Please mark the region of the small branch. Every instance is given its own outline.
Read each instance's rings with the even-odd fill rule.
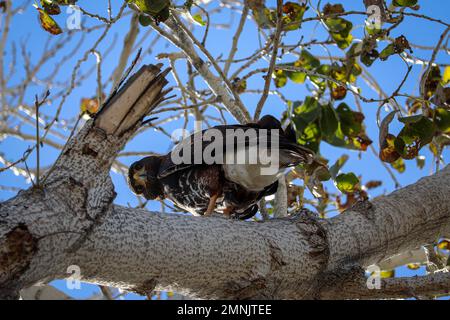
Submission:
[[[39,118],[39,104],[37,94],[35,97],[36,123],[36,172],[36,186],[40,187],[39,186],[40,182],[39,180],[40,174],[39,170],[40,166],[40,145]]]
[[[138,21],[138,17],[139,17],[138,13],[133,13],[133,16],[131,17],[129,30],[127,34],[124,39],[122,51],[120,55],[119,62],[114,72],[112,77],[113,81],[113,88],[116,87],[121,80],[122,79],[122,75],[126,67],[128,59],[132,52],[135,41],[139,32]]]
[[[224,73],[226,77],[227,76],[232,62],[237,51],[238,47],[237,47],[239,39],[242,33],[247,17],[249,10],[249,9],[246,2],[245,1],[240,21],[237,29],[233,37],[232,42],[232,46],[228,57],[225,63],[224,69]]]
[[[102,95],[103,97],[102,84],[102,79],[101,75],[102,75],[101,69],[102,59],[101,53],[95,50],[92,52],[96,58],[97,72],[97,102],[99,106],[101,106],[103,101],[101,100],[103,100]]]
[[[109,287],[101,285],[99,285],[99,287],[103,295],[106,300],[115,300],[111,291]]]
[[[272,79],[272,74],[274,70],[275,65],[278,52],[278,48],[282,30],[282,14],[283,0],[277,0],[277,19],[276,30],[273,39],[273,46],[272,55],[268,70],[265,79],[264,90],[262,95],[256,107],[254,116],[254,120],[258,120],[263,108],[269,92],[270,86]]]
[[[275,198],[274,218],[279,218],[286,217],[287,215],[287,190],[286,179],[284,175],[283,175],[279,178],[278,182],[278,186]]]
[[[269,220],[269,214],[267,210],[266,203],[266,202],[264,198],[260,200],[259,205],[259,210],[263,220]]]
[[[208,37],[210,25],[210,16],[207,10],[206,10],[202,7],[195,3],[193,5],[199,8],[206,17],[206,26],[205,30],[201,43],[202,46],[205,46],[207,37]]]
[[[439,51],[447,35],[450,30],[450,26],[449,25],[441,35],[439,40],[438,43],[433,51],[432,56],[422,77],[420,85],[420,89],[421,97],[425,99],[427,98],[426,95],[426,91],[425,84],[426,86],[426,81],[436,58],[437,54]]]
[[[450,272],[440,272],[423,276],[403,277],[383,279],[379,279],[380,288],[369,289],[368,284],[371,280],[366,278],[363,273],[357,275],[353,274],[346,277],[345,275],[337,281],[332,281],[323,288],[319,295],[319,299],[398,299],[422,296],[429,296],[434,297],[442,295],[448,295],[450,292]]]
[[[39,110],[40,106],[44,103],[50,94],[50,93],[48,90],[40,102],[37,95],[35,97],[35,112],[36,126],[35,124],[36,130],[36,180],[35,184],[38,188],[40,185],[40,148],[41,144],[40,137],[39,114]]]

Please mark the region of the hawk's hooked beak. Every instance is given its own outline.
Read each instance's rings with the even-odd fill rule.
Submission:
[[[138,175],[138,177],[144,179],[144,181],[147,177],[147,174],[146,173],[142,173]]]
[[[145,185],[145,182],[147,178],[147,174],[144,167],[139,170],[136,171],[133,175],[134,180],[137,182]]]

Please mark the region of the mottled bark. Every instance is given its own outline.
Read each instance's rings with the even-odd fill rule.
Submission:
[[[391,283],[383,283],[390,290],[366,291],[362,268],[383,260],[397,253],[407,251],[432,242],[449,229],[450,201],[450,167],[417,183],[370,202],[360,203],[335,218],[322,220],[304,210],[295,216],[260,222],[235,221],[216,217],[197,217],[156,213],[114,205],[115,192],[109,173],[113,160],[143,119],[163,98],[164,74],[158,75],[159,69],[153,66],[142,69],[106,106],[95,119],[90,121],[69,141],[42,186],[20,192],[16,197],[0,204],[0,298],[18,298],[20,290],[36,283],[67,277],[67,266],[78,265],[81,271],[81,280],[134,291],[145,295],[154,289],[170,289],[189,296],[204,298],[244,299],[249,298],[285,298],[289,299],[322,298],[395,297],[396,292]],[[449,281],[439,276],[434,292],[427,277],[418,288],[426,288],[426,292],[442,293]],[[404,289],[398,296],[405,296]]]

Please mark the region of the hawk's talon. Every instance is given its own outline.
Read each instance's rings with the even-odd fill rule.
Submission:
[[[218,194],[214,195],[212,195],[209,201],[208,207],[204,214],[204,216],[211,216],[215,208],[217,199],[218,198]]]

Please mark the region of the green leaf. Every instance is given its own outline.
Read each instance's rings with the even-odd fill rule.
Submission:
[[[418,0],[393,0],[392,4],[396,7],[413,7],[417,5]]]
[[[349,21],[341,18],[328,18],[324,20],[329,30],[331,36],[338,46],[339,48],[344,49],[348,47],[352,43],[353,37],[350,33],[354,25]]]
[[[400,173],[403,173],[406,169],[406,167],[404,161],[400,156],[397,160],[392,163],[391,162],[392,167]]]
[[[75,3],[79,0],[52,0],[51,2],[61,5],[68,6],[68,5],[72,5],[77,4]]]
[[[378,51],[374,48],[369,48],[363,47],[363,49],[360,56],[360,61],[365,65],[368,67],[369,67],[377,60],[380,55]]]
[[[371,145],[373,141],[364,133],[360,133],[359,135],[355,137],[351,137],[351,140],[353,144],[356,148],[357,149],[362,151],[366,151],[369,145]]]
[[[442,108],[437,108],[435,111],[434,121],[436,125],[439,130],[445,133],[450,133],[450,111],[446,109]]]
[[[326,18],[325,22],[328,27],[330,32],[335,33],[337,33],[348,34],[349,32],[352,28],[352,23],[344,19],[340,18]]]
[[[36,9],[39,11],[39,18],[41,26],[48,32],[54,35],[57,35],[62,33],[63,31],[62,30],[53,18],[46,12],[42,9],[37,7]]]
[[[276,70],[273,74],[272,78],[273,77],[275,85],[278,88],[280,88],[285,86],[287,82],[287,73],[283,70]]]
[[[416,270],[420,269],[421,265],[418,263],[411,263],[406,265],[408,269],[412,270]]]
[[[296,72],[288,71],[286,73],[290,80],[294,82],[294,83],[301,84],[305,82],[306,78],[306,73],[300,72]]]
[[[323,10],[322,11],[325,16],[333,14],[345,13],[344,7],[343,5],[339,3],[335,4],[327,3],[327,4],[323,6]]]
[[[441,240],[437,246],[440,250],[450,250],[450,242],[447,240],[442,240],[442,242]]]
[[[275,25],[272,21],[271,16],[271,10],[267,8],[264,6],[258,6],[257,8],[253,9],[252,10],[255,20],[258,26],[263,29],[268,29],[274,27],[275,27]]]
[[[158,14],[170,5],[170,0],[128,0],[129,3],[133,3],[143,12],[151,14]]]
[[[314,122],[307,124],[307,126],[302,130],[304,131],[297,131],[298,133],[298,143],[307,147],[311,150],[315,152],[318,152],[319,147],[320,143],[321,135],[320,129],[316,123]]]
[[[312,82],[318,86],[323,90],[325,90],[327,81],[322,77],[318,76],[314,76],[310,75],[309,78]],[[322,64],[314,71],[319,74],[328,76],[330,74],[331,70],[331,66],[326,64]]]
[[[413,159],[417,156],[420,149],[431,142],[436,131],[436,125],[428,118],[422,115],[417,116],[407,117],[398,119],[405,124],[403,128],[398,135],[394,142],[395,150],[401,155],[403,159]]]
[[[332,37],[335,42],[340,49],[346,49],[352,42],[353,38],[354,37],[350,34],[346,36],[342,36],[341,34],[332,34]]]
[[[346,138],[341,129],[341,123],[338,123],[338,128],[333,136],[326,136],[325,135],[324,140],[331,145],[338,147],[354,150],[356,150],[356,149],[348,138]]]
[[[138,19],[139,23],[143,26],[145,27],[150,25],[152,21],[152,18],[150,16],[143,14],[141,14]]]
[[[305,68],[307,70],[312,70],[318,68],[320,65],[320,60],[306,50],[302,50],[300,56],[299,60],[298,60],[293,64],[296,66]]]
[[[337,187],[341,192],[349,194],[353,193],[359,189],[359,180],[357,176],[353,173],[349,173],[347,174],[341,174],[336,177],[335,182],[335,183]]]
[[[286,2],[282,8],[284,14],[282,19],[283,21],[283,31],[289,31],[296,30],[300,28],[302,19],[304,14],[307,9],[306,4],[301,4],[290,2]]]
[[[447,66],[444,71],[444,73],[442,77],[442,86],[443,86],[447,85],[450,81],[450,66]]]
[[[417,116],[402,117],[398,118],[399,121],[406,124],[411,124],[416,123],[423,119],[425,117],[422,115],[415,115]]]
[[[170,14],[170,8],[171,7],[167,6],[158,13],[159,14],[154,15],[155,19],[157,23],[166,21],[169,18]]]
[[[379,58],[383,61],[387,60],[389,57],[395,54],[399,54],[403,52],[407,49],[412,52],[411,48],[407,39],[402,35],[393,40],[395,41],[386,47],[385,47],[379,55]]]
[[[416,158],[416,162],[417,166],[419,169],[423,169],[425,165],[425,157],[423,156],[417,156]]]
[[[383,145],[384,142],[389,132],[389,126],[391,122],[392,122],[397,111],[392,111],[384,118],[380,125],[379,142],[380,146]]]
[[[382,270],[380,273],[380,277],[384,279],[385,278],[391,278],[395,277],[395,270]]]
[[[303,104],[299,105],[298,102],[294,103],[294,121],[296,128],[298,132],[302,132],[306,127],[317,119],[318,119],[321,113],[321,107],[318,101],[313,97],[307,96]]]
[[[364,118],[362,113],[352,111],[345,103],[341,103],[336,110],[338,125],[336,130],[334,124],[328,125],[326,126],[321,123],[322,130],[325,131],[322,137],[326,142],[334,146],[355,150],[366,151],[367,147],[372,144],[372,140],[368,138],[363,128],[362,122]],[[328,127],[330,131],[326,131]]]
[[[352,139],[345,136],[341,128],[341,124],[339,121],[338,128],[333,136],[326,136],[325,135],[324,140],[331,145],[352,150],[358,150],[360,149],[356,146],[355,146]]]
[[[399,159],[400,155],[397,151],[395,147],[395,141],[396,137],[395,136],[391,134],[387,134],[380,145],[380,152],[379,156],[382,161],[389,163],[393,163]]]
[[[336,113],[334,109],[330,103],[323,105],[322,106],[322,110],[320,121],[320,125],[322,133],[325,136],[329,136],[334,135],[338,127],[338,121]]]
[[[361,133],[362,129],[362,122],[364,119],[364,115],[361,113],[352,111],[348,105],[344,103],[342,103],[337,107],[336,111],[338,115],[341,125],[342,132],[347,136],[351,137],[356,136]]]
[[[61,10],[58,4],[50,0],[42,0],[40,1],[42,8],[43,6],[44,11],[50,15],[59,15],[61,12]]]
[[[199,25],[204,26],[206,25],[206,22],[205,22],[200,14],[196,14],[192,16],[194,21],[196,21]]]
[[[361,74],[362,70],[360,66],[356,63],[353,62],[355,61],[347,61],[351,63],[349,63],[341,65],[333,65],[331,68],[330,76],[334,79],[340,82],[345,83],[347,82],[352,83],[356,81],[357,77]]]
[[[345,154],[344,154],[330,167],[329,172],[332,178],[335,179],[339,172],[339,171],[345,164],[349,158],[349,156]]]
[[[420,147],[421,147],[429,143],[432,139],[436,129],[434,123],[428,118],[424,116],[420,116],[419,115],[420,119],[415,118],[406,120],[406,118],[402,118],[403,121],[406,121],[404,127],[399,134],[398,137],[402,137],[404,141],[408,144],[413,142],[418,139],[420,143]],[[407,118],[413,118],[412,116]]]
[[[390,56],[396,54],[394,44],[391,43],[386,47],[383,49],[379,55],[380,60],[384,61],[388,59]]]
[[[440,68],[437,66],[433,66],[428,74],[428,75],[425,81],[425,90],[424,94],[426,99],[428,99],[432,97],[435,93],[442,79],[441,74]]]
[[[329,15],[336,14],[340,14],[345,12],[344,8],[342,4],[332,4],[328,3],[324,6],[323,11],[323,15]]]
[[[335,100],[343,100],[346,96],[347,92],[347,88],[346,87],[330,81],[329,84],[330,91],[331,97]]]
[[[247,88],[247,82],[244,78],[244,80],[242,80],[238,77],[237,77],[233,79],[232,84],[233,89],[239,94],[244,93]]]

